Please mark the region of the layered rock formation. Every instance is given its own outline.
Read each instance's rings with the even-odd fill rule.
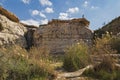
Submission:
[[[93,44],[92,43],[93,34],[91,30],[90,30],[88,26],[89,26],[89,21],[88,21],[84,18],[68,20],[60,20],[54,19],[51,21],[46,25],[42,25],[38,28],[34,27],[36,26],[31,26],[24,24],[20,23],[18,18],[15,15],[1,7],[0,8],[0,46],[4,46],[14,44],[19,44],[20,46],[29,48],[33,45],[42,47],[46,47],[50,49],[51,51],[51,52],[55,53],[64,52],[64,49],[68,46],[70,46],[76,43],[80,43],[78,42],[82,40],[85,42],[89,45]]]
[[[79,18],[81,19],[64,20],[55,20],[55,19],[51,21],[46,25],[40,25],[39,29],[35,31],[34,36],[34,45],[37,46],[43,46],[47,47],[52,51],[50,52],[55,53],[64,52],[64,49],[68,46],[70,46],[76,43],[78,43],[82,40],[86,42],[89,45],[93,44],[92,43],[93,34],[91,30],[90,30],[88,26],[89,26],[89,21],[84,18]]]

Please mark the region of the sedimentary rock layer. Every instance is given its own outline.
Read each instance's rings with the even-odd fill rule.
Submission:
[[[76,43],[79,43],[81,40],[85,42],[89,45],[91,45],[92,41],[93,35],[92,31],[90,30],[88,26],[89,26],[89,21],[88,21],[84,18],[78,18],[80,19],[64,20],[55,20],[55,19],[51,21],[46,25],[40,25],[39,29],[35,31],[34,36],[34,45],[39,46],[43,46],[48,47],[51,51],[51,52],[55,53],[64,52],[64,49],[68,46],[70,46]]]

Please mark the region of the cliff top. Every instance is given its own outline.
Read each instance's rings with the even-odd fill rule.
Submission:
[[[32,25],[28,25],[24,23],[20,23],[23,25],[28,28],[39,28],[36,26]]]
[[[20,22],[19,21],[18,17],[15,16],[17,15],[15,15],[2,7],[1,5],[0,7],[0,14],[1,14],[5,16],[12,21],[16,22]]]
[[[77,18],[79,19],[66,20],[53,19],[51,20],[53,21],[48,22],[48,24],[61,23],[81,23],[79,22],[86,24],[84,25],[89,25],[90,23],[87,19],[83,18]]]

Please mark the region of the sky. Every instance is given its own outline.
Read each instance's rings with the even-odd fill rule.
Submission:
[[[103,25],[108,23],[115,18],[119,16],[120,16],[120,0],[0,0],[0,5],[11,12],[15,14],[20,20],[22,22],[27,24],[39,26],[41,24],[46,24],[53,19],[70,20],[68,19],[78,18],[82,18],[82,14],[89,22],[90,20],[90,29],[95,30],[101,28]]]

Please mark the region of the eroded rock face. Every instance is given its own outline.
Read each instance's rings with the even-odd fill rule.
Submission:
[[[82,40],[84,41],[89,45],[93,44],[92,43],[93,34],[91,30],[88,28],[89,24],[89,20],[88,22],[85,18],[79,18],[81,19],[65,20],[54,20],[50,21],[47,25],[41,25],[38,30],[35,31],[34,36],[34,45],[37,46],[43,46],[48,47],[51,51],[53,53],[59,53],[64,52],[64,49],[68,46],[70,46],[76,43],[80,43],[78,42]]]
[[[38,28],[36,26],[32,25],[27,25],[23,23],[19,22],[19,20],[17,16],[16,16],[12,13],[5,9],[1,6],[0,7],[0,47],[3,46],[8,46],[12,44],[16,44],[21,46],[27,49],[29,49],[33,44],[33,35],[34,31]]]
[[[1,26],[0,30],[1,28],[0,33],[0,46],[10,45],[13,44],[17,44],[23,47],[27,47],[26,43],[26,39],[25,39],[24,35],[27,31],[27,27],[26,29],[22,24],[14,22],[9,19],[4,15],[0,14],[0,28]]]

